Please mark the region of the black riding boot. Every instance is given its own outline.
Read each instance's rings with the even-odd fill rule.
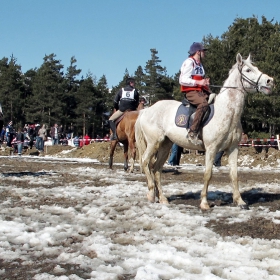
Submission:
[[[117,139],[116,130],[116,125],[114,121],[110,120],[109,121],[110,127],[112,131],[113,135],[112,133],[111,140],[116,140]]]

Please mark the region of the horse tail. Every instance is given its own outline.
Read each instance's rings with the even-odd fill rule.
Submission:
[[[135,134],[136,144],[138,151],[139,156],[139,160],[140,170],[142,174],[142,156],[144,153],[147,147],[146,141],[142,130],[141,123],[141,117],[143,110],[139,115],[135,124]]]

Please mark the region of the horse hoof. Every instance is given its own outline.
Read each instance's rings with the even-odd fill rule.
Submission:
[[[167,199],[161,199],[159,202],[162,204],[169,205],[169,203]]]
[[[152,203],[156,202],[155,201],[155,199],[154,195],[150,195],[148,192],[147,197],[148,201]]]
[[[202,211],[206,211],[210,210],[210,206],[207,204],[200,204],[200,208]]]
[[[241,204],[243,205],[239,205],[240,209],[245,210],[249,210],[249,206],[246,204]]]

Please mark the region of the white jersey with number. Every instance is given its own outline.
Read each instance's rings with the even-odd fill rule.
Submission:
[[[197,80],[192,78],[195,76],[201,76],[202,79],[205,75],[205,71],[202,64],[201,63],[197,63],[192,57],[188,57],[183,63],[181,67],[181,72],[180,76],[179,81],[180,84],[186,86],[194,86],[195,84],[195,80]]]
[[[121,100],[124,99],[136,100],[135,99],[135,95],[134,97],[135,89],[131,90],[133,91],[125,91],[123,87],[122,89],[122,93]]]

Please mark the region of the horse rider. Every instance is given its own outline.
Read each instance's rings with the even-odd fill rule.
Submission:
[[[198,140],[198,135],[199,129],[203,115],[207,111],[209,107],[208,102],[210,92],[209,85],[210,79],[205,77],[205,71],[201,62],[201,61],[205,56],[205,51],[207,50],[201,43],[195,42],[191,46],[188,52],[189,56],[183,63],[181,67],[181,73],[179,78],[179,82],[181,86],[181,90],[184,94],[187,100],[193,105],[197,107],[195,116],[192,124],[188,132],[187,137],[193,144],[201,144],[202,140]]]
[[[116,95],[114,99],[114,111],[113,115],[109,118],[109,121],[110,127],[113,133],[111,139],[112,140],[116,140],[117,138],[116,131],[116,127],[115,120],[117,119],[124,114],[125,111],[136,111],[139,104],[139,94],[137,90],[135,88],[135,79],[129,76],[126,80],[126,85],[125,87],[120,89]]]

